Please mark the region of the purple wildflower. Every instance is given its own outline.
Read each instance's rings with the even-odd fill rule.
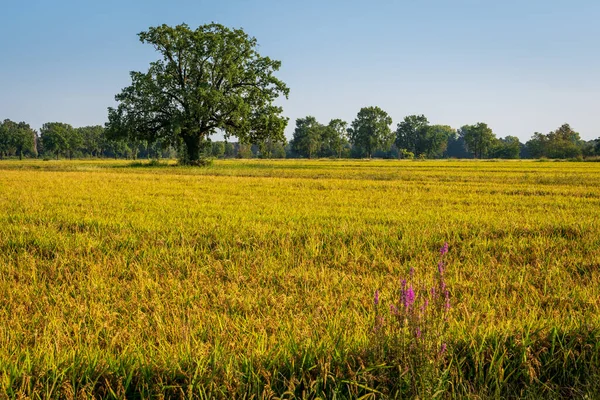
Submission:
[[[448,252],[448,244],[446,241],[443,246],[440,250],[440,255],[443,256]]]
[[[394,315],[398,315],[398,309],[396,305],[392,304],[390,306],[390,312]]]
[[[447,350],[447,346],[446,343],[442,343],[440,350],[439,355],[443,355],[446,351]]]
[[[405,296],[405,304],[404,304],[406,308],[410,308],[414,303],[415,299],[415,294],[413,289],[411,285],[407,290]]]
[[[406,279],[402,279],[401,284],[402,289],[403,291],[406,287],[406,283],[407,285]]]
[[[444,263],[441,259],[438,263],[438,271],[440,275],[443,275],[444,271]]]
[[[374,303],[376,307],[379,303],[379,290],[376,290],[374,296]]]
[[[416,335],[417,339],[421,338],[421,331],[419,327],[417,327],[416,330]]]

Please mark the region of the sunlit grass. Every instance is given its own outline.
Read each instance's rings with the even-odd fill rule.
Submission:
[[[444,396],[577,396],[598,391],[600,308],[600,163],[445,161],[268,161],[246,160],[218,161],[208,168],[189,168],[172,165],[145,166],[127,161],[36,161],[0,161],[0,397],[153,397],[270,396],[275,395],[345,397],[381,392],[391,397],[411,394],[372,351],[373,292],[391,293],[411,266],[433,280],[441,245],[449,242],[446,277],[452,300],[448,331],[448,358],[440,373]]]

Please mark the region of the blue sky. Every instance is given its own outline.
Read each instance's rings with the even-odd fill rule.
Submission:
[[[238,0],[206,1],[107,0],[101,1],[0,0],[0,118],[28,121],[35,129],[50,121],[68,122],[75,126],[103,124],[107,116],[106,108],[115,104],[113,96],[129,83],[129,70],[146,70],[149,62],[158,57],[152,48],[139,42],[136,34],[154,25],[186,23],[193,27],[213,21],[234,27],[241,27],[258,39],[261,53],[284,62],[279,75],[291,89],[289,100],[281,102],[290,121],[286,136],[291,137],[296,118],[313,115],[326,124],[331,118],[342,118],[350,122],[362,106],[378,105],[392,115],[394,126],[408,114],[425,114],[431,123],[448,124],[455,128],[477,122],[487,122],[499,137],[514,135],[526,142],[536,130],[545,133],[568,121],[587,141],[600,137],[600,23],[600,2],[596,0],[519,0],[490,1],[482,0],[338,1]]]

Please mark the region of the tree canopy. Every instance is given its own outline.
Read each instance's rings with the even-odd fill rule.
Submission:
[[[0,123],[0,158],[2,158],[6,155],[11,154],[17,154],[21,160],[25,153],[28,153],[32,155],[37,155],[36,144],[36,132],[31,128],[29,124],[22,122],[17,123],[8,119],[7,119]]]
[[[382,147],[389,147],[394,140],[393,133],[389,127],[392,123],[392,119],[385,111],[378,107],[365,107],[360,110],[348,131],[351,143],[360,149],[370,158],[375,150]]]
[[[545,157],[550,158],[572,158],[582,155],[582,142],[579,134],[573,130],[569,124],[563,124],[562,126],[546,135],[536,132],[526,144],[531,156],[535,158]]]
[[[161,55],[160,59],[151,63],[148,72],[131,72],[132,83],[116,96],[118,107],[109,109],[107,128],[112,136],[128,136],[150,141],[165,139],[174,145],[183,146],[183,160],[193,163],[198,161],[205,142],[214,132],[221,131],[226,137],[235,136],[241,141],[256,143],[268,138],[283,141],[287,118],[282,116],[282,108],[272,103],[281,96],[288,96],[289,90],[283,82],[274,76],[282,63],[260,55],[257,51],[257,40],[240,29],[231,29],[219,24],[212,23],[193,30],[184,24],[173,27],[165,25],[150,28],[139,34],[140,42],[152,45]]]
[[[483,158],[487,157],[490,150],[495,142],[496,137],[491,128],[485,123],[480,123],[473,125],[466,125],[460,128],[460,133],[463,137],[468,151],[474,154],[475,158]]]

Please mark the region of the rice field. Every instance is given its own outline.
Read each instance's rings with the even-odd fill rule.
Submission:
[[[600,163],[513,161],[440,161],[222,160],[204,169],[126,161],[34,161],[0,161],[0,398],[361,398],[592,398],[600,396]],[[446,350],[433,358],[418,356],[419,346],[398,345],[389,329],[378,331],[373,293],[379,291],[381,315],[388,326],[395,324],[388,312],[402,279],[412,270],[424,281],[435,281],[441,246],[448,242],[444,273],[451,303],[437,340]],[[417,344],[405,331],[395,334]]]

